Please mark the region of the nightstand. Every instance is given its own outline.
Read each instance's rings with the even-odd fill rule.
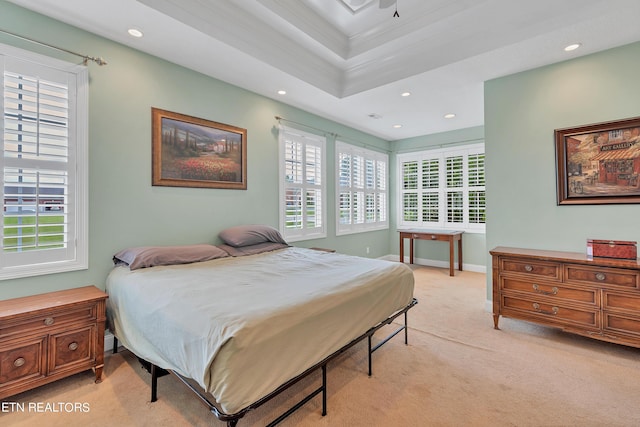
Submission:
[[[108,295],[94,286],[77,288],[0,301],[0,399],[49,383],[76,373],[91,369],[95,370],[95,383],[100,382],[104,363],[105,302]]]

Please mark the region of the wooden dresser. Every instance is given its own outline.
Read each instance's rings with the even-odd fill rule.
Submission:
[[[637,260],[620,260],[608,258],[589,258],[584,254],[579,253],[497,247],[491,251],[493,275],[493,306],[494,326],[497,330],[500,316],[525,320],[560,328],[566,331],[602,340],[636,347],[640,347],[640,265]]]
[[[107,294],[92,286],[78,288],[0,301],[0,400],[4,398],[88,369],[95,369],[95,381],[100,383],[104,364],[105,303]]]

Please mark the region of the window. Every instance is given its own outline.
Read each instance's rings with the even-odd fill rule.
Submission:
[[[484,166],[484,144],[476,144],[468,146],[401,154],[397,155],[398,163],[400,190],[398,228],[417,227],[448,228],[484,232],[486,219],[485,179]]]
[[[326,237],[325,213],[326,185],[325,159],[326,155],[326,141],[324,137],[281,126],[279,132],[280,160],[280,229],[286,241],[293,241]]]
[[[388,155],[358,147],[337,141],[336,146],[337,170],[336,188],[337,200],[337,227],[336,234],[339,235],[388,228],[388,185],[387,181],[388,173]]]
[[[87,143],[88,75],[86,67],[71,64],[0,44],[0,64],[2,68],[3,154],[0,158],[3,181],[3,209],[2,246],[0,266],[0,279],[22,277],[87,268]]]

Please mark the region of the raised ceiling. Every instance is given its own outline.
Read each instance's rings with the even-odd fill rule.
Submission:
[[[633,0],[356,0],[52,0],[10,0],[16,4],[140,50],[385,139],[395,140],[474,126],[483,125],[483,82],[490,79],[595,52],[640,40],[640,1]],[[126,31],[135,26],[145,34],[141,39],[130,38]],[[562,48],[571,43],[582,43],[581,49],[568,53]],[[444,119],[445,113],[456,113],[455,119]],[[284,97],[276,94],[280,89],[288,91]],[[411,92],[411,96],[401,97],[401,92]]]

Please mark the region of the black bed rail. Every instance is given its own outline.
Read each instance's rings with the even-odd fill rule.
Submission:
[[[372,376],[372,354],[378,349],[401,331],[405,331],[405,344],[408,344],[407,312],[419,302],[414,297],[409,304],[383,321],[372,327],[364,333],[333,353],[295,377],[286,382],[264,397],[233,414],[227,414],[222,411],[213,403],[208,398],[205,391],[191,383],[189,379],[174,371],[168,370],[194,393],[218,420],[226,422],[229,427],[236,426],[238,421],[249,411],[257,408],[281,393],[320,368],[322,372],[322,385],[303,398],[303,399],[270,423],[267,427],[275,426],[309,401],[318,394],[322,393],[322,415],[325,416],[327,412],[326,408],[327,404],[326,369],[328,362],[340,355],[364,339],[368,338],[368,375]],[[387,325],[404,313],[404,323],[372,348],[372,337],[378,330]],[[157,380],[163,370],[151,364],[151,402],[155,402],[157,398]],[[116,348],[114,343],[114,353]]]

